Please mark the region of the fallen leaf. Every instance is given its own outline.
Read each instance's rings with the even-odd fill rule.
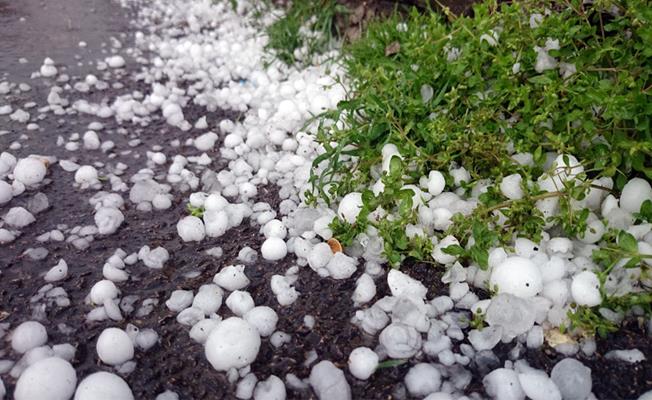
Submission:
[[[397,41],[395,41],[391,43],[385,48],[385,56],[389,56],[397,54],[400,50],[400,43]]]

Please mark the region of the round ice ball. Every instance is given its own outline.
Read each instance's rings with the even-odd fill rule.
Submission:
[[[99,305],[104,304],[105,300],[110,300],[118,297],[119,292],[117,286],[112,281],[108,280],[102,280],[96,283],[95,283],[90,292],[90,299],[94,304]]]
[[[642,204],[646,200],[652,200],[652,188],[649,182],[640,178],[633,178],[627,182],[623,188],[620,199],[620,207],[628,212],[635,213],[639,212]]]
[[[124,330],[117,328],[106,328],[100,335],[97,341],[96,349],[100,360],[106,364],[113,365],[120,365],[132,359],[134,355],[134,350],[133,343],[126,332]]]
[[[596,274],[590,271],[583,271],[573,277],[571,285],[571,294],[576,304],[592,307],[599,305],[602,301],[600,290],[600,285],[599,280]]]
[[[587,398],[591,392],[592,386],[591,369],[587,367],[577,360],[572,358],[567,358],[558,362],[553,368],[551,372],[551,378],[558,388],[564,399],[571,400],[583,400]]]
[[[0,180],[0,205],[2,205],[8,203],[13,197],[13,193],[12,186],[8,183],[3,180]]]
[[[245,313],[243,318],[257,329],[260,335],[264,337],[270,336],[275,331],[278,320],[277,313],[271,308],[267,306],[257,306]]]
[[[538,267],[529,259],[517,256],[513,256],[507,258],[493,269],[490,279],[490,288],[497,287],[500,293],[508,293],[523,298],[533,297],[542,290],[543,286],[541,273]]]
[[[15,400],[66,400],[70,399],[74,392],[77,381],[76,372],[69,362],[57,357],[49,357],[36,362],[28,367],[21,375],[16,384],[14,395]]]
[[[86,165],[79,168],[76,172],[74,178],[76,183],[83,184],[90,184],[95,183],[98,179],[98,173],[94,166]]]
[[[232,317],[223,321],[215,328],[211,332],[205,344],[205,355],[215,370],[226,371],[232,368],[241,368],[250,364],[256,359],[261,343],[260,335],[255,327],[251,324],[243,319],[236,317]]]
[[[379,362],[379,357],[374,351],[366,347],[358,347],[350,353],[348,361],[348,368],[352,375],[358,379],[363,380],[367,380],[375,371]]]
[[[75,393],[74,400],[134,400],[133,394],[127,383],[120,377],[114,374],[102,371],[90,375],[81,381]]]
[[[428,178],[427,187],[428,191],[432,196],[436,196],[442,193],[445,187],[445,178],[443,174],[438,171],[434,170],[430,172]]]
[[[276,237],[270,237],[264,241],[261,247],[261,254],[263,258],[269,261],[276,261],[284,258],[287,254],[287,246],[283,239]]]
[[[13,174],[15,179],[26,185],[35,185],[43,180],[47,171],[45,164],[41,160],[34,158],[25,158],[19,160],[14,168]]]
[[[13,332],[11,338],[11,345],[14,351],[20,353],[24,353],[34,348],[44,345],[47,341],[48,337],[46,329],[42,324],[36,321],[26,321],[19,325]]]
[[[287,229],[283,223],[277,219],[273,219],[266,223],[263,228],[263,233],[266,238],[276,237],[284,240],[287,234]],[[1,203],[1,198],[0,201]]]
[[[338,208],[338,216],[343,219],[350,224],[355,223],[356,219],[360,212],[362,208],[363,204],[362,198],[362,194],[358,192],[353,192],[346,195],[341,201]]]
[[[195,241],[199,242],[204,239],[205,235],[206,235],[205,228],[203,221],[199,218],[194,216],[186,216],[177,223],[177,232],[184,242]]]

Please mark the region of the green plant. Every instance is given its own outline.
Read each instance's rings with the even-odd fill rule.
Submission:
[[[323,121],[341,121],[337,125],[321,124],[317,137],[326,150],[315,162],[312,178],[313,194],[327,201],[370,186],[384,144],[396,144],[404,161],[404,184],[414,184],[431,170],[446,170],[452,165],[462,166],[469,171],[474,182],[489,178],[497,182],[507,174],[518,173],[528,179],[542,175],[546,152],[584,154],[582,174],[555,193],[543,193],[535,187],[526,187],[526,196],[520,201],[508,201],[494,188],[492,200],[479,197],[483,204],[474,214],[479,220],[466,226],[493,224],[496,210],[509,218],[507,237],[516,234],[538,239],[545,221],[534,205],[537,200],[551,196],[559,197],[561,211],[555,219],[569,235],[580,234],[585,227],[588,211],[574,209],[571,202],[584,196],[595,178],[605,176],[614,177],[618,189],[632,173],[652,174],[645,160],[652,152],[649,123],[652,112],[647,105],[649,97],[651,51],[643,44],[652,39],[646,23],[652,16],[643,1],[604,2],[588,8],[580,2],[531,2],[499,6],[494,2],[488,1],[475,7],[474,17],[445,21],[438,15],[413,13],[404,21],[397,15],[387,21],[373,23],[361,40],[346,48],[345,64],[353,87],[352,96],[321,117]],[[578,72],[564,78],[557,69],[539,72],[534,69],[537,56],[533,46],[544,46],[550,37],[559,40],[559,49],[548,51],[561,62],[574,65]],[[531,29],[528,22],[531,14],[544,11],[546,7],[557,11],[546,16],[537,28]],[[511,147],[516,151],[533,154],[533,165],[518,164],[511,157]],[[621,15],[604,20],[604,11],[616,6]],[[487,42],[486,34],[499,37],[496,47]],[[394,54],[385,51],[396,43],[400,46]],[[464,238],[472,235],[471,229],[467,229]],[[453,231],[462,234],[459,225]]]
[[[195,217],[202,218],[204,213],[204,208],[202,207],[196,207],[188,203],[186,207],[190,215]]]
[[[336,23],[336,18],[347,13],[347,8],[341,5],[335,0],[293,0],[285,14],[266,28],[269,39],[266,50],[271,50],[276,57],[287,64],[293,64],[298,61],[296,51],[301,52],[305,50],[305,54],[300,58],[304,61],[309,60],[313,55],[323,53],[338,35],[338,29]]]
[[[652,77],[652,9],[645,0],[601,0],[589,5],[580,0],[554,1],[528,1],[509,4],[488,0],[475,6],[472,18],[413,11],[406,17],[398,15],[371,24],[360,40],[346,46],[344,59],[350,91],[347,99],[319,117],[317,139],[325,151],[314,161],[308,200],[331,204],[352,191],[362,193],[363,209],[353,225],[335,219],[332,226],[335,235],[348,245],[373,227],[384,242],[384,257],[395,267],[407,256],[430,262],[433,236],[453,235],[461,244],[443,250],[486,269],[489,249],[498,245],[509,246],[517,236],[540,241],[544,230],[553,227],[570,238],[583,238],[595,216],[584,203],[593,189],[617,195],[629,178],[637,176],[652,179]],[[478,202],[471,214],[456,214],[447,230],[408,235],[406,227],[419,223],[416,188],[431,170],[443,171],[450,191],[454,180],[449,169],[463,167],[470,175],[470,181],[460,184],[457,192]],[[612,231],[598,242],[599,277],[606,278],[625,256],[630,258],[626,266],[642,266],[640,254],[635,256],[630,238],[619,241]],[[522,198],[508,199],[499,188],[504,177],[520,174]],[[636,293],[620,298],[603,295],[603,306],[640,306],[648,297]],[[576,323],[608,332],[593,320],[596,310],[579,307],[573,317]],[[383,147],[392,143],[400,153],[391,159],[389,171],[382,171]],[[652,220],[652,202],[646,202],[636,217],[641,222]],[[561,155],[561,171],[550,171],[551,156]],[[543,213],[542,202],[554,202],[555,213]],[[380,178],[385,188],[380,193],[369,190]],[[605,178],[611,179],[614,188],[601,185]],[[582,156],[576,166],[569,155]],[[544,188],[545,179],[554,183],[554,188]],[[572,179],[558,179],[557,174],[572,175]]]

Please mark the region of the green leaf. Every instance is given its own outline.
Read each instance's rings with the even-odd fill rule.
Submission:
[[[644,221],[648,222],[652,222],[652,200],[647,199],[643,202],[641,206],[640,211],[636,216]]]
[[[447,254],[457,256],[461,256],[465,254],[465,252],[464,248],[459,245],[451,245],[445,248],[442,248],[442,251]]]
[[[638,252],[638,245],[637,241],[634,236],[625,231],[621,230],[618,235],[617,243],[620,248],[625,251],[633,254]]]
[[[376,368],[376,370],[396,367],[404,364],[409,360],[403,359],[391,359],[379,363]]]
[[[401,175],[402,175],[402,162],[400,157],[396,155],[393,155],[390,160],[390,165],[389,172],[390,176],[397,177]]]
[[[471,258],[484,270],[488,268],[488,260],[489,254],[487,249],[481,248],[477,246],[473,246],[470,251]]]

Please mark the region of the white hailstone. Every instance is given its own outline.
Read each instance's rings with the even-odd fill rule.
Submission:
[[[285,239],[287,235],[287,229],[283,223],[279,219],[274,219],[267,222],[262,229],[263,234],[266,238],[277,237],[275,238]]]
[[[502,194],[506,197],[511,200],[517,200],[523,198],[523,191],[521,187],[522,177],[520,174],[513,174],[508,176],[504,177],[500,185],[500,189]]]
[[[245,265],[230,265],[219,271],[214,277],[212,281],[221,287],[229,291],[239,290],[249,285],[250,281],[244,273]]]
[[[536,371],[538,372],[532,372],[522,373],[518,375],[519,382],[524,393],[532,400],[562,400],[562,396],[559,390],[555,384],[545,373]]]
[[[623,188],[620,199],[620,207],[626,211],[633,213],[639,213],[642,203],[646,200],[652,200],[652,188],[649,182],[640,178],[633,178],[627,182]]]
[[[101,371],[88,376],[80,382],[75,393],[74,400],[134,400],[133,394],[127,383],[120,377],[112,373]]]
[[[96,150],[100,148],[101,143],[99,137],[96,132],[91,130],[84,133],[83,138],[83,140],[84,148],[90,150]]]
[[[34,216],[28,211],[22,207],[12,207],[3,218],[5,223],[9,225],[17,228],[21,228],[26,226],[32,223],[36,220]]]
[[[47,172],[47,168],[43,161],[32,157],[28,157],[19,160],[14,167],[13,172],[14,179],[19,181],[28,186],[40,183],[44,178]]]
[[[101,280],[94,284],[90,292],[90,299],[93,304],[98,305],[103,304],[106,300],[110,300],[114,299],[118,297],[119,291],[113,281],[107,280]]]
[[[47,342],[48,337],[46,328],[40,323],[36,321],[26,321],[15,328],[11,335],[11,346],[14,351],[21,354],[43,345]]]
[[[294,287],[291,286],[291,280],[283,275],[273,275],[270,284],[272,291],[277,298],[278,303],[283,306],[287,306],[295,302],[299,294]]]
[[[501,326],[490,326],[484,328],[480,330],[474,329],[468,332],[468,337],[469,341],[475,350],[478,351],[490,350],[494,348],[498,343],[501,339],[503,334],[503,330]]]
[[[352,295],[352,299],[356,306],[364,304],[370,301],[376,294],[376,286],[374,281],[372,277],[368,274],[364,273],[357,279],[356,283],[356,287]]]
[[[121,68],[125,66],[125,61],[123,57],[118,55],[115,55],[110,57],[106,58],[106,62],[110,68]]]
[[[602,221],[598,219],[588,222],[585,231],[577,238],[583,243],[588,244],[592,244],[596,243],[602,239],[602,237],[606,231],[606,227]]]
[[[362,208],[363,204],[362,198],[362,194],[358,192],[352,192],[343,197],[338,207],[338,216],[350,224],[354,224]]]
[[[421,347],[422,341],[421,334],[413,327],[401,323],[393,322],[382,331],[379,337],[380,344],[383,345],[389,357],[400,359],[409,358],[415,355]]]
[[[161,393],[156,396],[155,400],[179,400],[179,395],[176,393],[170,390],[166,390],[166,391]]]
[[[493,269],[490,279],[490,288],[497,288],[499,293],[506,293],[525,298],[533,297],[543,289],[543,285],[541,273],[538,267],[530,260],[526,258],[517,256],[509,257]]]
[[[159,246],[151,251],[148,246],[143,246],[139,252],[138,256],[148,268],[157,269],[162,269],[165,263],[169,258],[169,252],[164,248]]]
[[[57,264],[48,271],[44,277],[45,281],[49,282],[53,282],[61,280],[67,277],[68,273],[68,266],[65,260],[61,259]]]
[[[558,63],[556,59],[549,55],[546,48],[541,48],[537,46],[534,46],[534,49],[537,55],[535,66],[535,72],[541,73],[547,70],[553,69],[557,67]]]
[[[174,290],[171,294],[166,303],[167,308],[174,312],[179,312],[189,307],[193,302],[194,296],[192,291],[188,290]]]
[[[307,260],[312,270],[318,271],[326,266],[334,256],[332,251],[330,247],[327,243],[320,243],[312,247],[312,248],[308,255]]]
[[[165,210],[170,208],[172,204],[172,203],[171,199],[167,196],[163,194],[156,194],[152,200],[152,204],[155,209],[160,210]]]
[[[224,211],[205,210],[203,217],[206,235],[210,237],[220,237],[225,234],[229,227],[229,218],[228,214]]]
[[[255,305],[253,299],[249,293],[245,291],[236,290],[231,293],[227,298],[225,303],[230,310],[236,315],[240,317],[247,313],[249,311],[253,309]]]
[[[80,167],[76,172],[74,177],[75,181],[79,184],[86,185],[92,185],[98,181],[98,173],[95,167],[89,165],[85,165]]]
[[[264,259],[270,261],[275,261],[283,259],[287,254],[287,246],[284,240],[280,238],[276,237],[270,237],[264,241],[261,247],[261,254]]]
[[[564,400],[583,400],[587,399],[591,392],[592,386],[591,369],[585,366],[578,360],[571,358],[565,358],[557,363],[553,368],[551,372],[551,378],[561,393]]]
[[[196,342],[204,345],[208,337],[212,331],[218,325],[220,321],[211,318],[207,318],[200,321],[193,325],[189,333],[190,338]]]
[[[531,329],[535,321],[535,314],[532,309],[533,305],[532,301],[528,299],[524,299],[510,294],[501,293],[491,299],[491,301],[485,312],[485,321],[491,326],[501,326],[503,329],[503,336],[509,338],[521,335]]]
[[[443,192],[446,183],[443,174],[440,172],[435,170],[430,172],[428,176],[427,187],[429,193],[433,196],[437,196]]]
[[[330,361],[324,360],[314,365],[311,370],[309,378],[309,383],[319,400],[351,400],[351,390],[343,372],[339,369]]]
[[[551,301],[555,306],[561,307],[566,304],[567,301],[570,294],[569,283],[565,280],[556,280],[545,283],[542,293],[543,296]]]
[[[224,294],[222,290],[218,285],[212,284],[207,284],[201,286],[198,292],[195,296],[192,302],[192,307],[202,310],[206,316],[217,312],[222,303],[223,295]]]
[[[16,239],[16,232],[13,232],[3,228],[0,228],[0,244],[5,244],[10,243]]]
[[[286,400],[286,390],[285,385],[281,379],[274,375],[270,375],[268,379],[263,381],[259,381],[256,385],[254,390],[253,395],[254,400]]]
[[[255,387],[258,380],[255,374],[249,373],[242,378],[237,386],[235,396],[239,399],[250,399],[252,398]]]
[[[344,254],[343,252],[336,252],[325,267],[330,275],[333,279],[347,279],[353,275],[357,269],[357,260]]]
[[[178,323],[183,325],[192,326],[205,318],[205,314],[201,309],[193,307],[188,307],[183,310],[178,314],[176,319]]]
[[[448,235],[441,240],[434,248],[432,252],[432,256],[435,261],[441,264],[451,264],[457,260],[457,256],[448,254],[443,251],[447,247],[455,245],[459,245],[459,241],[452,235]]]
[[[549,260],[539,266],[542,277],[542,281],[544,284],[561,279],[565,276],[566,272],[566,266],[565,261],[561,258],[557,256],[551,256]]]
[[[461,182],[467,182],[467,183],[471,181],[471,176],[469,172],[463,167],[459,167],[461,168],[454,168],[449,170],[449,172],[454,181],[454,185],[458,187],[463,183]]]
[[[136,346],[145,351],[146,351],[152,347],[157,343],[159,338],[157,333],[152,329],[144,329],[137,333],[134,341]]]
[[[75,391],[77,381],[76,372],[69,362],[57,357],[49,357],[36,362],[30,365],[20,376],[16,384],[14,395],[15,400],[66,400],[70,399]]]
[[[43,65],[40,68],[40,73],[42,77],[49,78],[55,76],[58,72],[57,68],[55,67],[54,62],[53,60],[49,58],[45,58]]]
[[[433,223],[433,229],[440,231],[444,231],[449,228],[452,223],[453,212],[446,208],[440,207],[432,210]]]
[[[109,235],[115,233],[124,221],[124,216],[122,212],[118,209],[113,207],[103,207],[96,211],[94,217],[95,223],[98,228],[99,233],[103,235]]]
[[[180,220],[177,224],[177,232],[184,242],[195,241],[199,242],[203,240],[206,234],[204,224],[200,218],[193,216],[186,216]]]
[[[600,285],[599,280],[596,274],[590,271],[583,271],[573,277],[571,284],[571,294],[574,300],[577,304],[591,307],[599,305],[602,301],[600,291]]]
[[[506,400],[525,400],[526,395],[521,386],[520,383],[517,372],[513,370],[504,368],[499,368],[494,370],[483,378],[483,384],[488,395],[495,399]]]
[[[209,211],[222,211],[229,203],[225,198],[218,194],[210,194],[204,201],[204,208]]]
[[[638,252],[643,255],[652,255],[652,245],[646,242],[640,241],[638,243]],[[648,258],[643,258],[643,262],[649,266],[652,266],[652,258],[646,257]]]
[[[219,323],[217,327],[212,330],[205,344],[205,355],[215,370],[220,371],[227,371],[232,368],[242,368],[250,364],[256,359],[261,343],[260,335],[255,327],[243,319],[236,317],[231,317]]]
[[[348,359],[348,367],[351,374],[358,379],[363,380],[367,380],[375,371],[379,362],[379,357],[374,351],[366,347],[358,347],[351,352]]]
[[[426,297],[427,292],[427,288],[419,281],[396,269],[391,269],[387,276],[387,282],[391,292],[394,297],[402,297],[400,296],[414,297],[422,299]]]
[[[194,127],[197,129],[204,129],[208,128],[208,125],[206,116],[202,116],[202,117],[198,119],[195,123]]]
[[[216,142],[219,138],[219,136],[213,132],[208,132],[201,135],[194,140],[194,145],[198,150],[203,151],[208,151],[212,150]]]
[[[419,363],[410,368],[404,379],[407,390],[413,396],[422,397],[438,391],[441,385],[441,374],[437,368],[431,364],[427,363]]]
[[[263,338],[271,335],[275,331],[278,320],[278,315],[272,308],[265,306],[257,306],[245,313],[243,318],[257,329],[259,333]]]
[[[7,203],[12,200],[13,196],[13,190],[11,185],[3,180],[0,180],[0,205],[6,204]]]
[[[123,364],[133,358],[134,354],[134,348],[133,343],[129,336],[124,330],[117,328],[106,328],[100,335],[97,340],[96,349],[98,356],[103,363],[116,366]]]
[[[329,226],[333,220],[333,216],[329,215],[325,215],[315,220],[313,224],[313,231],[325,240],[329,240],[333,235],[332,231]]]

